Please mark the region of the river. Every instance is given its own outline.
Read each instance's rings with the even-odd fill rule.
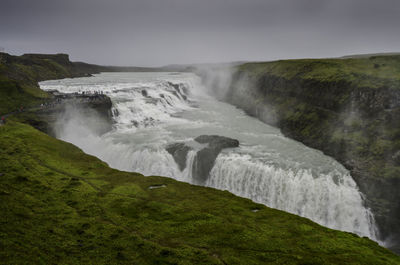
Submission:
[[[87,153],[97,156],[112,167],[120,170],[138,172],[147,175],[160,175],[198,185],[192,175],[193,160],[197,152],[204,147],[193,141],[195,137],[202,135],[221,135],[239,140],[240,146],[236,148],[224,149],[218,156],[203,185],[229,191],[239,196],[245,197],[262,204],[308,218],[326,227],[355,233],[376,240],[377,233],[372,212],[364,207],[363,198],[350,174],[341,164],[317,150],[309,148],[300,143],[283,136],[279,130],[247,115],[241,110],[229,104],[216,100],[202,83],[199,77],[191,73],[101,73],[91,77],[46,81],[39,83],[43,90],[56,90],[67,93],[100,91],[111,98],[113,106],[113,130],[105,134],[97,133],[95,124],[102,118],[95,115],[80,115],[79,109],[71,107],[60,117],[56,131],[57,138],[75,144]],[[193,148],[186,157],[186,167],[181,170],[170,153],[165,148],[173,143],[185,143]]]

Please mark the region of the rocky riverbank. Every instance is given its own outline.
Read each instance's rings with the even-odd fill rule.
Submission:
[[[43,103],[37,107],[30,110],[24,113],[19,113],[17,120],[23,121],[48,134],[54,136],[56,135],[55,130],[57,127],[61,117],[68,112],[69,109],[74,109],[76,114],[77,113],[84,116],[94,116],[99,118],[94,125],[97,132],[101,134],[111,130],[113,122],[111,111],[112,107],[112,103],[109,97],[103,94],[98,93],[88,94],[81,94],[75,93],[71,94],[61,93],[57,91],[48,91],[52,99]]]

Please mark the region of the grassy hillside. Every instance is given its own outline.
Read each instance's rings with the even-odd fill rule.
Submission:
[[[0,127],[0,209],[0,264],[221,264],[400,264],[400,258],[369,240],[352,234],[324,228],[304,218],[269,208],[235,196],[227,192],[191,185],[160,177],[144,177],[138,174],[113,170],[96,158],[85,154],[73,145],[54,139],[26,125],[12,122]]]
[[[2,115],[15,111],[21,107],[28,107],[36,105],[48,99],[49,97],[45,92],[41,90],[35,85],[28,83],[20,83],[10,79],[0,74],[0,115]]]
[[[14,56],[4,53],[0,53],[0,115],[12,112],[17,110],[21,107],[25,108],[37,105],[49,99],[49,95],[40,89],[37,82],[45,80],[81,76],[97,72],[99,70],[97,66],[85,64],[76,64],[69,61],[68,55],[64,54],[49,55],[33,54],[28,54],[21,56]]]
[[[323,82],[336,82],[345,81],[351,83],[356,87],[378,88],[384,86],[394,86],[399,88],[400,78],[400,55],[394,55],[392,56],[375,56],[363,58],[333,59],[310,59],[288,60],[260,63],[249,63],[239,66],[239,71],[246,71],[253,75],[260,76],[266,74],[287,79],[299,78],[306,80],[313,80]]]
[[[366,196],[367,205],[372,208],[381,230],[383,237],[393,236],[400,239],[400,195],[398,191],[400,187],[400,55],[390,55],[343,59],[316,59],[290,60],[260,63],[247,63],[238,67],[233,81],[228,100],[234,104],[265,121],[281,128],[284,134],[322,151],[338,160],[350,170],[361,190]],[[400,253],[400,241],[397,249]]]

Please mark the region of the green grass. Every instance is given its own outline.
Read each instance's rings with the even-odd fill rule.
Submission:
[[[323,82],[329,82],[342,81],[351,82],[354,86],[363,87],[377,88],[384,85],[388,86],[399,87],[400,81],[400,55],[395,56],[375,56],[368,58],[334,59],[310,59],[284,60],[271,62],[255,63],[249,63],[239,66],[239,71],[245,71],[253,75],[258,76],[269,74],[287,79],[298,78],[308,80],[315,80]]]
[[[0,115],[15,111],[22,106],[26,108],[32,106],[39,104],[49,98],[48,94],[41,90],[37,85],[29,83],[21,83],[0,75]]]
[[[53,79],[57,79],[69,77],[74,77],[76,69],[67,62],[63,65],[55,61],[57,59],[55,55],[53,59],[43,59],[39,57],[14,56],[6,55],[5,60],[0,60],[0,115],[12,112],[18,109],[22,106],[25,108],[37,105],[45,101],[49,96],[46,92],[42,91],[37,83],[39,81]]]
[[[371,240],[354,235],[325,228],[304,218],[269,208],[235,196],[228,192],[186,184],[162,177],[144,177],[138,174],[114,170],[96,158],[85,154],[75,146],[50,137],[24,124],[10,122],[0,128],[0,173],[5,174],[0,177],[0,264],[243,264],[400,264],[400,258]],[[153,185],[166,185],[160,189],[148,189]]]

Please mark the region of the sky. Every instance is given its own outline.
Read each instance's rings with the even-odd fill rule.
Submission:
[[[0,0],[0,50],[17,55],[25,53],[68,53],[71,60],[107,65],[146,66],[160,66],[169,64],[204,63],[239,61],[263,61],[293,58],[315,58],[334,57],[353,54],[400,51],[400,0],[208,0]]]

